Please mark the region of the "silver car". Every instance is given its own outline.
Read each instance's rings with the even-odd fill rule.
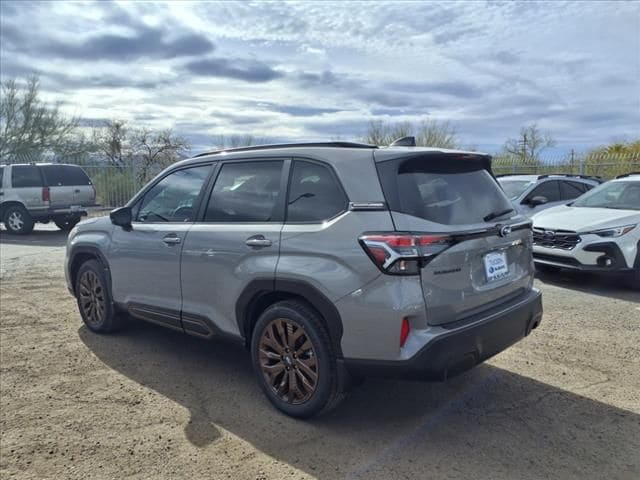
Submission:
[[[354,378],[372,375],[444,380],[483,361],[528,335],[542,320],[541,296],[533,285],[531,221],[515,213],[491,172],[489,156],[476,153],[412,147],[378,147],[354,143],[338,142],[251,147],[208,153],[172,165],[140,191],[126,206],[113,211],[109,218],[95,218],[82,222],[69,234],[65,276],[87,328],[97,333],[108,333],[120,327],[129,315],[202,338],[230,338],[248,347],[259,385],[275,407],[294,417],[309,417],[332,409],[343,398]]]
[[[603,182],[599,177],[595,177],[583,175],[565,174],[528,175],[523,174],[498,175],[498,181],[518,212],[526,216],[530,217],[539,212],[548,208],[568,203]]]
[[[87,213],[86,208],[95,205],[96,191],[91,181],[83,169],[77,165],[38,163],[0,165],[0,218],[9,233],[18,234],[27,234],[32,231],[36,222],[47,223],[52,220],[61,230],[70,231]]]

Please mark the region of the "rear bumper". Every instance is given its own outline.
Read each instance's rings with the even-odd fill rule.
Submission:
[[[351,359],[344,358],[345,366],[350,373],[356,375],[420,379],[425,380],[444,380],[471,368],[509,347],[527,335],[540,324],[542,317],[542,303],[540,291],[533,289],[522,297],[500,310],[484,317],[466,320],[443,326],[443,333],[435,337],[408,360],[398,361],[386,361]]]
[[[83,207],[78,209],[62,208],[63,209],[50,208],[39,210],[34,210],[29,212],[32,218],[36,220],[42,219],[63,218],[81,216],[87,216],[87,210]]]

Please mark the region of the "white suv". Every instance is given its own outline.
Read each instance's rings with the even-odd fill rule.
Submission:
[[[560,268],[606,272],[627,272],[631,274],[635,286],[640,286],[640,173],[630,173],[618,177],[597,187],[580,197],[572,203],[548,209],[533,216],[534,262],[540,270],[556,270]]]
[[[9,233],[18,234],[29,234],[33,229],[35,222],[47,223],[52,220],[62,230],[69,231],[80,221],[81,217],[87,214],[86,207],[95,205],[96,191],[91,181],[82,168],[76,165],[56,164],[14,164],[0,166],[0,218]]]

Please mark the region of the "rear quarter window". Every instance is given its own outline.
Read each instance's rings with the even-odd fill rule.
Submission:
[[[47,165],[42,167],[45,178],[48,186],[76,186],[91,185],[90,179],[81,167],[66,165]]]
[[[42,177],[39,168],[36,166],[28,165],[16,165],[12,167],[11,176],[12,188],[43,187]]]
[[[380,162],[378,169],[385,196],[391,210],[421,218],[429,221],[447,225],[471,224],[482,223],[488,214],[507,210],[513,207],[496,181],[480,160],[471,161],[444,156],[434,159],[428,157],[398,161]]]

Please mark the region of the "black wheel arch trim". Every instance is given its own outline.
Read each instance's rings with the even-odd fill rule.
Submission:
[[[236,319],[240,333],[245,338],[245,344],[249,341],[252,327],[255,322],[257,311],[261,305],[260,300],[273,295],[293,296],[301,298],[305,301],[320,314],[326,325],[335,354],[338,358],[342,358],[341,340],[343,333],[343,327],[340,315],[334,304],[321,292],[314,286],[305,281],[290,279],[271,279],[266,278],[252,280],[245,288],[236,302]]]
[[[110,298],[111,296],[111,275],[108,262],[107,262],[106,258],[99,248],[85,245],[73,246],[70,253],[68,265],[70,278],[74,289],[73,293],[75,297],[75,285],[76,277],[75,279],[73,268],[79,255],[90,255],[98,260],[103,267],[107,282],[107,286]]]

